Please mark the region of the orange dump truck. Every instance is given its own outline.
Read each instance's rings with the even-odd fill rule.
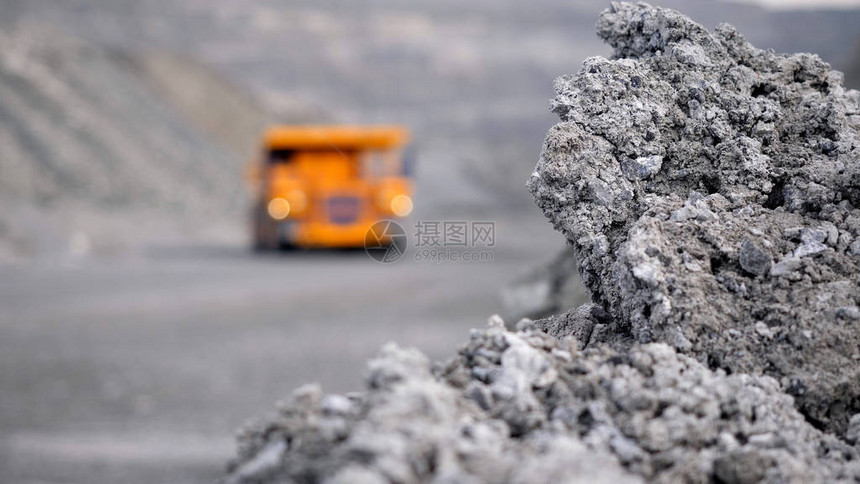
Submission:
[[[255,202],[252,213],[254,247],[258,249],[269,249],[289,247],[324,248],[362,247],[367,230],[376,220],[406,217],[413,209],[412,195],[411,162],[404,153],[411,136],[405,128],[394,126],[278,126],[268,130],[264,136],[262,157],[253,165],[252,178],[255,182]]]

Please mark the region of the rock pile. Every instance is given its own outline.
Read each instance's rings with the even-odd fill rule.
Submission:
[[[343,396],[325,395],[314,385],[297,390],[272,421],[252,425],[242,433],[238,455],[225,482],[805,482],[857,482],[860,478],[860,309],[860,161],[860,94],[842,89],[839,74],[811,54],[783,56],[755,49],[728,25],[711,32],[675,12],[640,4],[614,4],[599,20],[598,33],[616,49],[614,59],[589,58],[578,74],[558,79],[553,107],[563,121],[551,130],[529,186],[539,205],[572,245],[594,302],[541,321],[522,320],[514,333],[498,318],[491,318],[489,329],[475,331],[453,360],[433,366],[421,353],[388,345],[370,364],[364,393]]]
[[[524,321],[515,333],[506,330],[498,318],[485,331],[476,330],[454,360],[433,366],[423,354],[389,345],[369,365],[365,393],[349,395],[325,395],[313,384],[296,390],[274,421],[249,427],[240,436],[240,452],[225,482],[330,482],[334,483],[437,482],[684,482],[847,482],[860,477],[860,449],[811,427],[771,377],[715,372],[664,344],[640,345],[623,354],[605,346],[580,351],[574,339],[559,340],[538,329],[535,323]]]
[[[569,334],[589,335],[585,345],[607,340],[625,348],[632,343],[664,342],[717,370],[771,375],[796,399],[800,409],[817,427],[843,433],[852,414],[860,412],[860,129],[860,93],[841,87],[842,75],[811,54],[780,55],[754,48],[727,24],[711,32],[674,11],[637,4],[616,4],[601,17],[597,31],[616,51],[613,59],[590,57],[577,74],[558,79],[552,107],[563,121],[549,131],[543,152],[529,186],[543,211],[575,248],[584,281],[598,307],[610,313],[603,319],[572,314],[547,321],[547,328],[571,327]]]

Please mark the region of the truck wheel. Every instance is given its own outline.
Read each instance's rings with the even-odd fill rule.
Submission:
[[[276,234],[274,228],[269,220],[265,211],[262,206],[258,204],[253,210],[252,217],[252,226],[253,250],[256,252],[262,252],[272,250],[277,248]]]

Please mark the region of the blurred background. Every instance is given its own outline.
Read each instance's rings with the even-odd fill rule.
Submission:
[[[564,245],[523,189],[554,117],[547,109],[554,77],[576,71],[585,56],[610,54],[594,34],[594,22],[609,2],[586,0],[361,1],[305,0],[0,0],[0,482],[48,483],[141,482],[212,482],[233,452],[233,432],[253,416],[273,411],[274,402],[305,382],[319,381],[327,392],[360,389],[363,363],[387,340],[418,347],[433,358],[446,358],[493,312],[516,316],[500,301],[499,290],[553,261]],[[260,134],[272,123],[403,124],[412,131],[418,159],[414,211],[404,226],[412,237],[416,220],[479,220],[496,222],[492,262],[435,264],[406,257],[394,264],[378,264],[361,252],[307,251],[254,255],[248,241],[250,195],[242,172],[258,151]],[[860,87],[860,6],[854,0],[737,2],[662,1],[710,27],[731,22],[755,45],[784,52],[812,51],[846,74],[846,86]],[[573,281],[565,305],[588,299]]]

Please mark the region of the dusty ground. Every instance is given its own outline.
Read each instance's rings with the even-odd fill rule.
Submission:
[[[0,482],[46,483],[141,482],[208,482],[223,472],[223,465],[234,452],[234,431],[251,416],[272,412],[272,403],[306,381],[319,381],[327,391],[357,390],[365,362],[386,341],[416,346],[435,358],[450,357],[472,328],[498,309],[497,290],[502,283],[535,263],[551,259],[560,239],[535,211],[515,223],[531,229],[532,238],[513,228],[514,219],[498,222],[495,262],[475,265],[419,263],[409,259],[390,265],[377,264],[362,253],[286,254],[256,257],[241,246],[189,246],[155,247],[138,256],[115,261],[7,266],[0,269],[0,444]]]

